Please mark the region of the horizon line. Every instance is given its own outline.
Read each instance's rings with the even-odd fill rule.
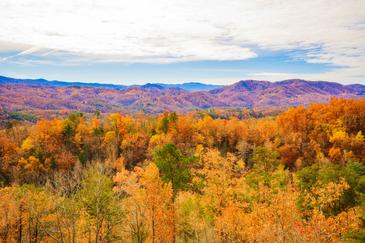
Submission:
[[[173,85],[194,84],[199,84],[215,86],[228,86],[243,81],[268,82],[274,83],[294,80],[310,82],[321,82],[334,83],[339,84],[344,86],[353,85],[365,85],[360,83],[354,83],[344,84],[340,82],[324,80],[312,80],[300,78],[292,78],[280,80],[251,79],[250,78],[244,79],[238,79],[232,83],[226,84],[210,83],[202,81],[186,81],[171,83],[160,81],[155,82],[151,81],[147,81],[144,83],[137,84],[137,83],[126,84],[120,83],[104,83],[99,81],[93,82],[95,81],[68,81],[56,79],[48,79],[40,77],[41,78],[21,78],[6,76],[0,74],[0,78],[4,78],[22,80],[30,80],[32,81],[43,80],[47,82],[57,82],[81,84],[97,84],[101,85],[120,86],[132,87],[133,86],[143,86],[149,84],[154,84]]]

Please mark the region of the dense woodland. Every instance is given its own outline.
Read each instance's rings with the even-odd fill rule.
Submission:
[[[199,109],[218,109],[236,108],[240,109],[244,107],[265,112],[269,109],[292,106],[305,105],[318,102],[328,102],[332,96],[340,98],[353,99],[365,97],[365,85],[344,85],[337,83],[321,81],[310,81],[295,79],[276,82],[248,80],[243,80],[233,84],[215,88],[208,85],[211,89],[186,90],[182,88],[150,83],[145,85],[124,87],[111,85],[58,82],[54,83],[44,80],[21,80],[5,78],[0,76],[0,107],[9,111],[14,111],[30,112],[34,115],[49,116],[53,114],[61,115],[67,113],[71,110],[76,110],[87,113],[97,110],[104,113],[122,112],[124,114],[134,114],[141,111],[147,114],[156,114],[165,111],[173,111],[179,113],[184,113]],[[207,88],[207,85],[197,83],[197,85]]]
[[[132,116],[115,113],[106,115],[73,113],[66,118],[48,119],[6,123],[0,131],[0,242],[159,242],[325,242],[364,242],[365,235],[365,99],[354,100],[332,99],[329,104],[314,104],[308,107],[292,108],[278,115],[259,118],[223,117],[197,112],[182,114],[167,112],[157,116],[136,115]]]

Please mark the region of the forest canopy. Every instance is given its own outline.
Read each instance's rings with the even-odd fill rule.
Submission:
[[[347,100],[333,98],[329,104],[314,104],[307,107],[291,108],[277,115],[256,118],[241,116],[220,116],[202,112],[193,112],[186,114],[167,112],[157,116],[113,114],[102,115],[98,113],[93,115],[74,112],[64,118],[38,119],[29,114],[24,118],[20,113],[13,113],[18,122],[8,124],[0,129],[0,240],[6,242],[207,242],[360,242],[365,240],[365,99]]]

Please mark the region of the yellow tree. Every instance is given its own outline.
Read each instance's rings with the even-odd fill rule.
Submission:
[[[175,200],[176,216],[176,225],[177,234],[180,240],[184,242],[208,242],[212,240],[214,236],[213,230],[209,222],[209,218],[205,212],[204,205],[199,194],[195,193],[182,191],[183,192],[179,192]]]
[[[139,167],[135,167],[133,171],[129,171],[122,167],[113,179],[115,184],[114,188],[114,192],[118,194],[122,198],[121,202],[122,208],[124,208],[126,212],[126,222],[124,225],[123,231],[127,232],[126,237],[131,237],[131,241],[138,243],[143,243],[147,239],[149,232],[148,224],[147,219],[147,210],[145,198],[145,190],[142,186],[140,182],[141,177],[143,176],[144,170]]]
[[[201,168],[193,170],[194,176],[193,181],[203,194],[203,200],[207,206],[211,214],[218,215],[221,213],[221,209],[234,202],[242,202],[244,192],[246,186],[243,182],[244,162],[231,154],[227,154],[227,157],[222,157],[218,150],[209,150],[202,153],[200,157],[201,161]]]
[[[171,183],[166,184],[161,180],[158,168],[154,163],[150,163],[145,169],[138,167],[132,172],[122,169],[114,178],[115,185],[114,190],[123,197],[122,204],[127,210],[127,220],[128,218],[127,230],[132,237],[133,241],[140,243],[145,241],[155,243],[165,243],[173,242],[175,238],[175,213],[173,201],[173,193]]]
[[[17,187],[6,187],[0,189],[0,213],[1,217],[0,218],[0,238],[2,242],[12,242],[20,239],[17,238],[19,229],[21,222],[17,205],[16,201]]]
[[[149,233],[148,242],[156,243],[159,242],[164,243],[173,242],[175,237],[175,219],[174,215],[173,194],[172,188],[171,184],[164,184],[159,176],[159,172],[157,167],[154,163],[150,163],[147,167],[141,179],[142,184],[145,189],[145,200],[147,212],[147,218],[150,228]]]

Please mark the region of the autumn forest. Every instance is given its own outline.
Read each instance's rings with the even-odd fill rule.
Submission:
[[[3,125],[0,134],[0,238],[2,242],[222,242],[362,242],[365,238],[365,99],[347,100],[333,98],[329,104],[313,104],[307,107],[290,108],[278,115],[258,118],[244,118],[233,115],[227,116],[211,112],[193,112],[182,114],[168,112],[158,115],[93,114],[74,112],[63,118],[41,119],[34,121],[10,121]]]

